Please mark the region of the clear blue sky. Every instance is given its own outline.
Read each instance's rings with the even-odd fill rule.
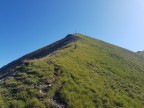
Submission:
[[[144,50],[144,0],[0,0],[0,60],[0,67],[28,53],[51,43],[57,40],[62,38],[68,34],[77,32],[91,36],[95,38],[100,39],[105,41],[128,49],[133,51]]]

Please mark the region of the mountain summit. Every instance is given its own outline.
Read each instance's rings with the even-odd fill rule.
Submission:
[[[12,62],[5,66],[1,68],[0,73],[1,74],[3,74],[7,72],[16,66],[21,64],[26,60],[38,59],[46,56],[54,52],[55,51],[59,50],[60,49],[68,44],[69,44],[77,40],[79,37],[75,35],[70,34],[68,35],[64,38],[50,45],[44,47],[35,51],[24,56],[15,61]]]
[[[144,106],[144,57],[139,54],[117,46],[77,33],[78,34],[70,34],[61,40],[26,55],[16,60],[5,66],[0,69],[0,96],[1,94],[0,102],[0,106],[4,107],[17,108],[143,108]]]

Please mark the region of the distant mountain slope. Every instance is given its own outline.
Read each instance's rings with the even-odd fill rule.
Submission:
[[[43,48],[27,55],[7,65],[0,70],[1,75],[0,86],[1,86],[0,93],[1,97],[0,102],[0,106],[6,107],[31,108],[143,108],[144,106],[144,58],[136,53],[99,40],[94,39],[80,34],[71,34],[65,38],[49,46]]]
[[[142,56],[144,56],[144,51],[138,51],[137,53]]]

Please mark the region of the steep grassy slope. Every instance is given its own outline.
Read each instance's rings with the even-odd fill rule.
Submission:
[[[8,73],[11,69],[18,65],[21,65],[25,60],[38,59],[48,55],[49,54],[59,49],[60,49],[68,44],[70,44],[72,42],[78,40],[76,39],[80,37],[76,37],[72,35],[69,35],[63,39],[60,40],[52,44],[37,50],[18,59],[19,60],[16,60],[1,68],[0,73],[0,74],[4,74]]]
[[[0,87],[1,85],[0,93],[1,97],[0,102],[0,106],[6,107],[17,108],[24,108],[22,107],[31,108],[70,108],[143,108],[144,106],[144,61],[143,57],[135,53],[125,49],[109,44],[99,40],[96,40],[80,34],[76,34],[72,35],[69,35],[64,39],[66,44],[63,44],[63,41],[60,41],[58,47],[56,43],[52,44],[55,49],[49,52],[49,46],[37,51],[27,55],[25,59],[20,58],[20,59],[6,66],[0,70],[1,74],[1,78]],[[35,56],[31,58],[31,54]],[[7,73],[7,74],[3,76],[3,73]],[[48,53],[44,53],[48,51]]]

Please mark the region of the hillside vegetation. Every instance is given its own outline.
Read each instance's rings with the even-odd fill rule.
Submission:
[[[27,55],[7,65],[0,69],[0,96],[0,108],[144,108],[144,58],[140,55],[131,51],[113,45],[108,43],[85,36],[81,34],[70,34],[65,38],[59,41]]]

